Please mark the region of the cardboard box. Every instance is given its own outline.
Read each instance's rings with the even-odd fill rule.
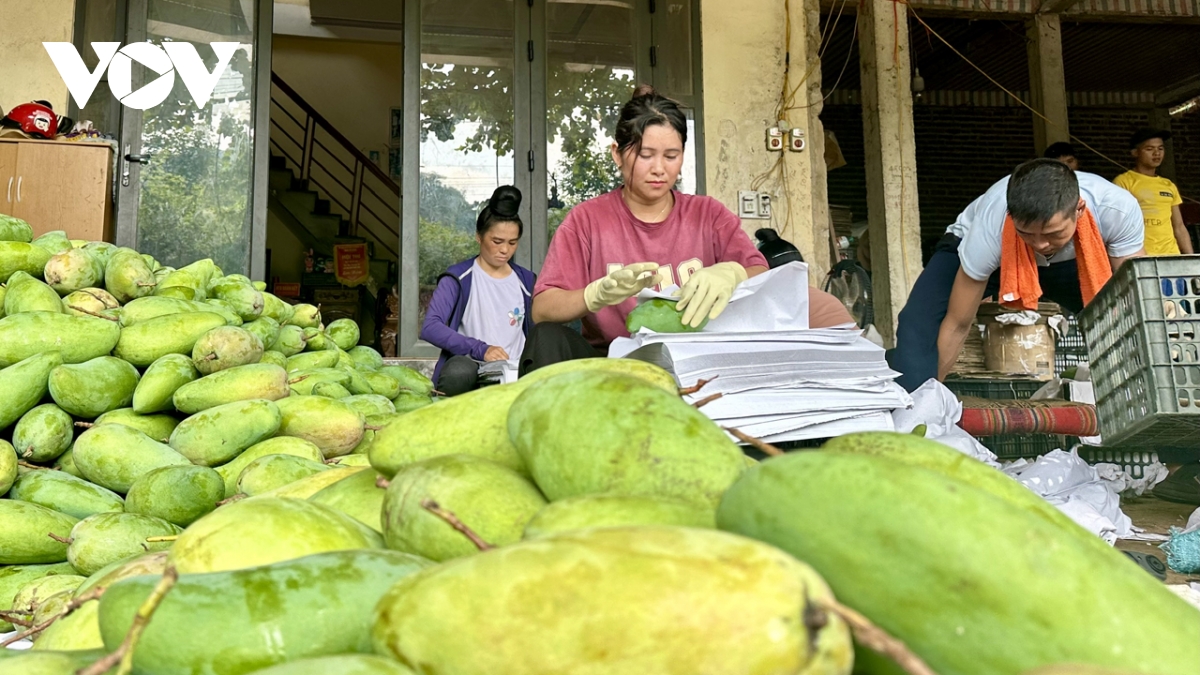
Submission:
[[[1052,331],[1043,318],[1031,326],[1001,324],[992,320],[985,324],[984,341],[984,359],[987,370],[1008,375],[1025,376],[1040,380],[1049,380],[1054,376],[1055,348],[1055,339]]]

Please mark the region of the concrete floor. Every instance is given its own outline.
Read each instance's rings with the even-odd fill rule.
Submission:
[[[1167,535],[1170,527],[1183,528],[1189,516],[1198,507],[1191,505],[1174,503],[1147,496],[1133,499],[1122,499],[1121,508],[1130,518],[1135,526],[1142,528],[1148,532]],[[1125,541],[1117,541],[1117,548],[1130,551],[1153,554],[1166,563],[1166,553],[1159,548],[1159,542]],[[1191,582],[1200,582],[1200,575],[1183,575],[1168,569],[1167,584],[1181,584]]]

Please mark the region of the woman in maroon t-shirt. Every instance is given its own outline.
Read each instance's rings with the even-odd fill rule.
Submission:
[[[521,361],[521,374],[558,361],[596,356],[616,337],[627,335],[624,318],[636,305],[634,297],[641,290],[655,285],[677,285],[681,287],[679,307],[684,322],[695,326],[722,313],[737,283],[768,270],[766,261],[741,228],[739,219],[714,198],[680,193],[673,189],[681,173],[687,135],[686,117],[676,104],[643,84],[622,109],[610,151],[623,177],[623,187],[575,206],[556,232],[535,289],[532,313],[535,323]],[[582,319],[582,337],[562,324]]]

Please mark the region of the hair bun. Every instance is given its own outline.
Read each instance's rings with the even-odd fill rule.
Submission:
[[[636,87],[631,98],[635,99],[643,97],[658,97],[658,92],[652,85],[646,84],[641,84]]]
[[[514,217],[518,214],[519,208],[522,200],[522,196],[519,190],[513,186],[499,186],[493,193],[487,204],[494,215],[509,218]]]
[[[761,242],[765,243],[780,240],[779,234],[774,229],[768,228],[761,228],[755,231],[755,237]]]

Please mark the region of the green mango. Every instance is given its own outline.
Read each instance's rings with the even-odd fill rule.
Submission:
[[[378,372],[388,375],[396,379],[400,384],[402,391],[428,396],[432,393],[434,386],[432,380],[414,369],[397,365],[384,365],[378,368]]]
[[[280,428],[282,421],[281,412],[274,402],[262,399],[252,399],[214,406],[189,417],[176,427],[169,440],[170,446],[196,464],[209,467],[227,463],[247,448],[274,435]]]
[[[312,395],[312,391],[319,383],[335,383],[347,388],[351,378],[350,373],[339,368],[315,368],[306,370],[301,370],[290,373],[290,390],[292,395]]]
[[[351,392],[342,385],[335,382],[322,382],[315,384],[312,390],[312,395],[327,397],[327,398],[340,399],[351,396]]]
[[[367,371],[360,373],[370,388],[372,393],[391,400],[400,397],[401,390],[399,381],[393,377],[384,373]]]
[[[4,283],[16,272],[23,272],[38,277],[42,275],[45,266],[52,254],[44,248],[29,243],[13,241],[0,241],[0,283]]]
[[[173,286],[161,287],[162,277],[156,275],[156,279],[159,279],[160,286],[151,297],[156,297],[167,298],[190,301],[194,301],[198,297],[197,293],[193,288],[182,286]]]
[[[90,600],[70,614],[57,620],[37,637],[32,649],[41,652],[48,650],[59,652],[79,652],[83,650],[103,650],[103,641],[100,634],[98,616],[99,600]],[[73,675],[74,671],[64,671],[63,675]],[[0,674],[4,667],[0,664]]]
[[[0,565],[20,565],[63,562],[67,560],[67,545],[49,537],[46,533],[52,533],[65,540],[69,535],[71,528],[79,520],[71,516],[34,504],[13,499],[1,499],[0,504],[0,521],[5,525],[0,530]]]
[[[12,445],[0,438],[0,496],[4,496],[9,490],[18,476],[18,467],[19,467],[17,455]],[[2,598],[0,598],[0,604],[2,604]]]
[[[269,317],[260,317],[258,319],[244,323],[241,327],[257,336],[263,345],[270,345],[277,339],[280,328],[279,324],[273,319]]]
[[[367,426],[364,430],[363,438],[355,447],[350,454],[342,457],[347,457],[356,455],[360,455],[364,466],[369,466],[369,450],[374,441],[376,429],[370,428],[372,426],[368,420]],[[369,417],[378,417],[378,415],[373,415]]]
[[[263,294],[248,284],[233,282],[218,285],[212,290],[216,297],[231,306],[233,310],[245,321],[252,321],[257,319],[262,315],[264,307],[264,299]]]
[[[422,506],[424,500],[431,500],[451,512],[489,544],[501,546],[519,541],[526,525],[546,504],[545,498],[532,483],[509,468],[485,459],[461,454],[435,457],[404,467],[393,477],[385,495],[381,519],[384,541],[388,548],[409,552],[437,561],[474,554],[478,551],[472,542],[448,523]]]
[[[435,401],[429,396],[403,391],[391,401],[396,409],[397,413],[405,413],[414,411],[432,404]]]
[[[88,576],[86,581],[76,590],[75,596],[79,597],[96,587],[107,588],[118,581],[127,578],[143,575],[160,575],[166,570],[168,551],[157,551],[155,552],[142,552],[128,558],[114,562]]]
[[[775,545],[805,560],[824,575],[843,603],[856,609],[923,659],[932,671],[945,675],[994,675],[1025,672],[1039,666],[1060,663],[1090,664],[1165,675],[1187,675],[1200,663],[1200,614],[1116,549],[1086,544],[1055,521],[945,474],[884,456],[817,451],[775,457],[748,471],[726,493],[717,512],[718,527]]]
[[[86,250],[73,248],[53,255],[44,267],[44,278],[47,284],[60,295],[64,296],[81,289],[93,287],[102,281],[104,276],[102,267],[96,257]]]
[[[252,399],[263,399],[275,401],[289,397],[288,378],[285,369],[269,364],[249,364],[220,371],[183,385],[175,393],[173,398],[174,406],[179,412],[190,415],[223,404]]]
[[[230,368],[259,362],[264,351],[263,344],[257,336],[239,327],[223,326],[208,331],[198,339],[192,351],[193,363],[202,376]]]
[[[365,453],[352,453],[352,454],[331,460],[332,464],[338,467],[370,467],[369,459]]]
[[[41,577],[37,579],[30,581],[18,589],[9,608],[15,613],[24,614],[27,619],[31,619],[40,604],[52,596],[64,591],[74,591],[85,581],[85,577],[77,574],[62,574]]]
[[[124,306],[121,318],[121,326],[126,327],[131,326],[168,315],[194,313],[215,313],[224,317],[226,324],[234,325],[241,323],[241,319],[226,306],[171,297],[156,296],[138,298]]]
[[[10,215],[0,214],[0,241],[28,243],[32,241],[33,237],[33,231],[31,226],[25,221]]]
[[[3,650],[12,651],[12,655],[0,659],[0,675],[72,675],[106,656],[104,650],[63,651],[29,651]],[[115,668],[107,673],[116,673]],[[0,657],[6,656],[0,653]]]
[[[352,395],[341,400],[343,403],[358,411],[365,416],[394,413],[396,408],[387,397],[376,394]]]
[[[142,252],[141,256],[143,260],[147,265],[151,271],[156,273],[161,267],[160,263],[150,255]],[[157,273],[156,276],[157,279]]]
[[[395,584],[376,605],[373,638],[376,652],[429,673],[486,673],[490,675],[558,675],[562,673],[727,673],[848,675],[852,667],[853,647],[848,627],[839,617],[814,608],[814,601],[833,600],[828,587],[811,567],[768,545],[714,530],[649,526],[586,530],[516,543],[424,570]],[[472,598],[469,603],[452,602],[449,598]],[[536,589],[537,601],[530,602],[531,589]],[[819,620],[805,619],[820,611]]]
[[[248,568],[330,551],[382,548],[382,540],[379,534],[350,517],[332,509],[299,499],[258,496],[227,504],[194,522],[176,541],[169,554],[168,560],[182,575]]]
[[[18,420],[40,402],[48,392],[48,383],[50,372],[62,364],[61,354],[55,350],[44,353],[32,355],[17,363],[0,370],[0,429],[4,429]]]
[[[591,528],[648,525],[680,526],[715,529],[715,512],[713,508],[682,500],[652,497],[616,495],[586,495],[564,499],[551,503],[536,514],[525,527],[524,537],[528,539],[567,531]]]
[[[20,565],[0,566],[0,607],[11,607],[14,598],[18,590],[29,582],[46,576],[57,575],[77,575],[76,571],[66,562],[48,564]],[[0,633],[8,632],[13,630],[12,624],[0,619]],[[0,649],[0,654],[11,651]],[[4,672],[1,664],[0,673]],[[5,663],[0,659],[0,664]]]
[[[6,367],[31,356],[50,351],[59,351],[63,363],[80,363],[110,353],[117,344],[121,331],[116,322],[84,316],[73,316],[59,312],[25,312],[0,319],[0,367]]]
[[[191,465],[190,461],[166,444],[157,441],[137,430],[121,424],[105,424],[90,428],[79,436],[73,448],[75,464],[85,479],[118,493],[125,494],[136,479],[153,469],[172,465]]]
[[[136,251],[122,248],[113,253],[106,266],[104,277],[106,289],[123,304],[135,299],[151,295],[158,283],[151,269]]]
[[[251,496],[255,496],[291,483],[316,473],[326,471],[330,468],[323,463],[288,455],[268,455],[254,460],[242,471],[237,480],[237,489],[239,493]]]
[[[74,463],[73,446],[59,457],[51,468],[56,470],[78,478],[82,478],[82,474],[78,470]]]
[[[330,346],[334,346],[321,329],[311,327],[302,329],[305,341],[305,351],[319,351],[328,349]]]
[[[612,372],[585,371],[563,374],[533,384],[512,404],[508,419],[509,436],[540,489],[553,501],[569,497],[599,493],[667,497],[716,505],[723,493],[744,470],[743,453],[721,428],[680,397],[642,379]]]
[[[74,422],[70,415],[54,404],[44,404],[29,410],[17,423],[13,432],[13,445],[19,449],[22,460],[37,463],[51,462],[56,459],[70,447],[74,437]]]
[[[256,290],[261,292],[265,292],[267,287],[266,282],[260,281],[252,281],[251,286]]]
[[[109,411],[129,406],[139,379],[138,371],[129,363],[113,356],[102,356],[80,364],[64,364],[51,371],[48,383],[49,393],[58,406],[70,414],[87,419],[95,418]]]
[[[166,315],[125,327],[120,333],[120,338],[113,351],[114,355],[140,367],[148,366],[166,354],[191,354],[193,348],[202,335],[215,328],[226,325],[222,315],[211,312],[192,312],[188,313]]]
[[[338,400],[315,396],[291,396],[278,402],[279,409],[282,414],[282,422],[278,435],[303,438],[312,442],[319,447],[326,458],[349,454],[361,440],[365,424],[365,416]]]
[[[349,379],[345,387],[354,395],[363,395],[376,393],[364,374],[349,366],[339,366],[339,369],[344,371],[349,375]],[[345,357],[345,353],[338,350],[341,355]]]
[[[360,330],[358,324],[351,319],[343,318],[331,322],[326,328],[325,332],[328,338],[342,350],[349,350],[358,345],[360,337]]]
[[[303,329],[296,326],[282,325],[274,342],[268,346],[270,350],[278,351],[288,357],[298,354],[304,351],[306,339]]]
[[[176,536],[181,533],[182,529],[160,518],[132,513],[100,513],[79,521],[71,531],[71,543],[68,548],[68,560],[77,570],[86,575],[90,575],[115,562],[123,560],[140,553],[165,550],[171,547],[172,542],[149,542],[147,538]]]
[[[276,665],[262,670],[254,671],[254,675],[326,675],[332,673],[340,675],[417,675],[416,672],[392,660],[379,656],[360,654],[342,654],[342,655],[307,658]]]
[[[100,264],[102,268],[106,268],[112,256],[119,249],[115,245],[107,242],[97,241],[93,241],[85,244],[82,248],[92,254]]]
[[[23,272],[17,272],[10,278],[4,300],[4,315],[9,316],[25,312],[63,312],[62,302],[57,292],[44,283],[31,277]]]
[[[65,232],[61,230],[47,232],[39,236],[32,240],[32,245],[40,247],[53,255],[73,248]]]
[[[203,301],[202,304],[211,309],[205,311],[215,311],[226,316],[228,325],[240,327],[245,323],[230,304],[218,299],[210,298]]]
[[[8,287],[4,285],[0,285],[0,318],[4,318],[5,314],[4,309],[4,301],[7,294]]]
[[[14,482],[9,497],[35,504],[81,519],[99,513],[125,511],[124,500],[116,493],[77,477],[56,470],[35,470],[23,474]]]
[[[287,362],[287,368],[290,374],[306,370],[332,368],[337,364],[339,356],[337,352],[329,350],[323,350],[314,352],[305,352],[288,357]]]
[[[329,470],[312,474],[255,496],[258,498],[286,498],[307,500],[323,489],[341,480],[366,470],[366,467],[356,466],[339,466],[331,464]]]
[[[324,461],[319,448],[310,441],[299,438],[281,436],[259,442],[248,448],[231,461],[215,468],[224,481],[225,489],[223,497],[227,498],[237,493],[237,480],[243,470],[254,460],[270,455],[289,455],[303,458],[316,462]]]
[[[659,366],[635,359],[615,358],[588,358],[562,362],[541,368],[522,377],[515,385],[522,387],[529,387],[537,383],[563,374],[583,371],[588,372],[598,371],[632,376],[652,384],[666,392],[678,395],[678,384],[673,375]]]
[[[307,657],[371,652],[371,609],[388,588],[408,575],[428,567],[430,562],[391,551],[338,551],[277,563],[257,568],[181,577],[161,602],[139,641],[133,657],[133,672],[160,675],[242,675],[276,664]],[[115,648],[124,638],[139,607],[151,593],[158,580],[151,576],[124,580],[108,588],[100,602],[100,624],[106,647]],[[348,671],[332,670],[324,672],[341,675]]]
[[[286,324],[293,316],[294,310],[292,305],[281,300],[276,296],[270,293],[263,292],[264,306],[262,316],[268,316],[282,325]]]
[[[365,345],[357,345],[346,350],[350,357],[359,369],[366,371],[374,371],[383,367],[384,363],[382,355],[374,349]]]
[[[145,415],[139,414],[131,408],[120,408],[106,413],[97,418],[92,426],[104,424],[120,424],[137,430],[157,441],[166,442],[180,421],[167,414],[151,414]]]
[[[318,329],[322,323],[319,308],[310,304],[302,304],[293,305],[293,314],[287,323],[304,328]]]
[[[224,480],[215,470],[200,466],[169,466],[153,470],[141,476],[131,486],[125,500],[126,512],[156,517],[184,528],[206,514],[212,512],[224,497]]]
[[[693,327],[682,322],[682,313],[676,308],[677,302],[672,300],[657,298],[639,304],[627,317],[625,322],[627,330],[631,333],[636,333],[643,327],[658,333],[688,333],[700,331],[707,325],[709,318],[704,317],[699,327]]]
[[[173,397],[176,391],[184,385],[197,379],[199,375],[190,357],[180,354],[167,354],[157,359],[149,365],[134,391],[132,406],[135,411],[141,414],[174,410]]]
[[[118,301],[108,292],[99,288],[85,288],[70,293],[62,299],[63,312],[75,316],[102,316],[106,310],[116,310],[120,308]]]
[[[286,370],[287,362],[287,357],[280,352],[272,350],[265,350],[261,359],[260,358],[260,363],[264,363],[276,365]]]

